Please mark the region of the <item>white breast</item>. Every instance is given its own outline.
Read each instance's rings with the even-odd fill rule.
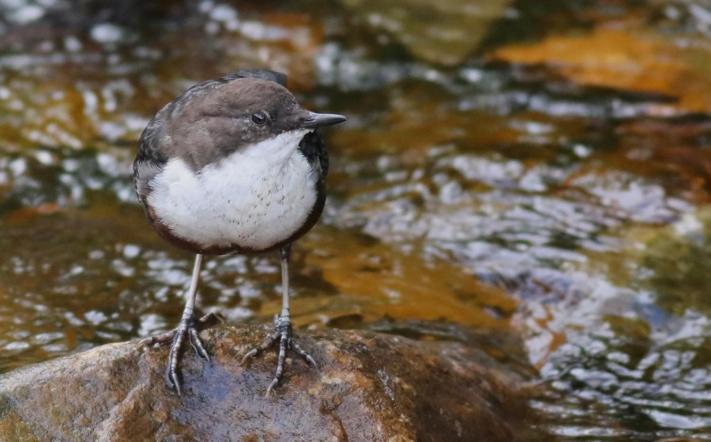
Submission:
[[[148,197],[148,203],[159,218],[175,235],[206,247],[236,244],[241,247],[256,250],[262,250],[288,238],[303,225],[315,204],[317,196],[315,185],[318,178],[306,159],[298,149],[298,143],[309,130],[298,130],[281,134],[274,138],[242,149],[219,161],[205,167],[196,174],[179,158],[170,159],[164,169],[150,183],[152,191]]]

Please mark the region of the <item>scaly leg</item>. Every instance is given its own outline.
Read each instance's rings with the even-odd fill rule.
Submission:
[[[282,289],[282,309],[280,315],[275,315],[274,322],[275,332],[269,335],[262,343],[245,354],[242,360],[242,364],[248,359],[257,356],[278,342],[279,346],[275,375],[266,392],[266,397],[278,385],[282,378],[284,370],[284,363],[287,351],[292,350],[305,360],[311,367],[316,367],[315,360],[295,342],[290,318],[289,301],[289,285],[288,268],[290,253],[290,244],[281,248],[281,267]]]
[[[143,341],[143,345],[152,345],[158,343],[164,343],[170,341],[171,344],[166,372],[166,379],[169,385],[174,388],[179,396],[182,394],[180,378],[178,372],[178,366],[184,343],[188,340],[196,353],[202,358],[209,361],[210,357],[198,335],[199,328],[211,322],[215,315],[211,314],[206,315],[202,318],[196,319],[194,315],[195,300],[196,296],[199,277],[199,273],[202,261],[202,254],[196,254],[191,281],[187,294],[185,307],[178,326],[175,330],[156,336],[148,338]]]

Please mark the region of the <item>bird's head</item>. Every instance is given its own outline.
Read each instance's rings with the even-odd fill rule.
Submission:
[[[165,109],[169,132],[173,142],[180,143],[190,148],[185,150],[194,154],[192,160],[198,166],[211,163],[210,155],[222,155],[242,149],[249,149],[255,146],[269,146],[265,142],[273,139],[296,144],[308,133],[319,128],[344,122],[346,118],[340,114],[317,113],[304,109],[289,90],[277,81],[253,76],[232,78],[226,77],[220,80],[199,84],[190,89]]]

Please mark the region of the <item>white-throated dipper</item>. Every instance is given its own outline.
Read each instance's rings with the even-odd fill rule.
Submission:
[[[275,331],[258,347],[247,353],[244,359],[254,356],[278,342],[278,361],[274,378],[267,390],[267,395],[281,380],[286,352],[291,349],[315,367],[315,362],[294,340],[290,318],[288,268],[291,244],[309,230],[319,218],[325,202],[325,179],[328,169],[328,156],[317,128],[345,122],[346,117],[335,114],[320,114],[304,110],[286,87],[286,75],[269,70],[251,69],[237,71],[220,78],[196,84],[164,107],[152,118],[140,137],[137,155],[133,164],[135,189],[151,224],[161,236],[179,247],[195,253],[194,267],[184,310],[178,326],[174,331],[152,338],[150,342],[171,342],[166,375],[169,384],[181,395],[178,365],[184,342],[189,341],[198,355],[210,359],[197,333],[201,320],[195,317],[194,308],[202,256],[280,250],[283,305],[280,314],[275,317]]]

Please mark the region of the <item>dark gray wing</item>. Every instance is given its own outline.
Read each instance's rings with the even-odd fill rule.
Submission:
[[[228,74],[224,78],[230,81],[239,78],[256,78],[275,82],[285,87],[286,87],[288,78],[286,74],[266,69],[241,69]]]
[[[168,160],[164,153],[160,150],[160,139],[163,135],[164,131],[163,120],[162,116],[168,106],[166,106],[154,116],[142,133],[139,142],[137,155],[133,163],[134,181],[135,190],[139,200],[145,204],[145,200],[150,192],[149,183],[162,169]]]

